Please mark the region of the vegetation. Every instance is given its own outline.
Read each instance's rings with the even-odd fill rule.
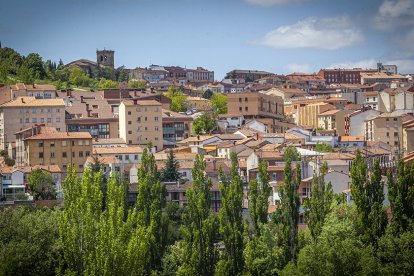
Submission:
[[[211,101],[213,109],[216,114],[226,114],[227,112],[227,96],[223,94],[218,93],[214,93],[211,97]]]
[[[170,110],[177,112],[183,112],[187,111],[187,106],[186,97],[182,91],[178,88],[174,86],[171,86],[166,93],[165,96],[171,99],[172,103],[170,105]]]
[[[35,200],[45,200],[56,199],[56,189],[54,184],[53,181],[51,173],[43,170],[35,170],[31,172],[31,173],[28,180],[29,184],[30,193],[32,194]]]
[[[179,181],[181,177],[181,173],[179,171],[179,164],[177,160],[176,160],[174,156],[174,153],[171,149],[168,153],[168,157],[166,163],[165,169],[162,171],[162,175],[163,181],[170,182],[174,182]]]
[[[192,127],[195,134],[198,135],[199,135],[203,133],[210,133],[216,125],[216,120],[213,115],[205,114],[203,114],[201,115],[195,119],[193,121]]]
[[[317,145],[316,143],[314,150],[318,152],[333,152],[333,148],[332,146],[328,144],[318,143]]]

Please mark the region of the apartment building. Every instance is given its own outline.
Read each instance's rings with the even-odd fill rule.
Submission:
[[[191,116],[186,115],[175,112],[168,110],[162,109],[162,122],[163,142],[165,147],[175,147],[176,143],[185,139],[191,136],[191,126],[193,119]]]
[[[243,92],[245,93],[228,94],[227,102],[228,114],[236,114],[243,115],[246,121],[253,119],[266,119],[266,125],[270,132],[283,132],[288,127],[285,122],[284,111],[284,102],[281,96],[271,95],[260,92]]]
[[[391,88],[385,89],[379,93],[379,110],[382,112],[389,112],[400,111],[410,113],[414,112],[414,92],[413,88],[403,87],[397,88]]]
[[[52,99],[56,98],[56,90],[54,85],[44,84],[32,84],[16,83],[16,84],[1,86],[0,84],[0,104],[6,103],[6,102],[17,99],[17,97],[23,97],[27,96],[34,97],[38,99]]]
[[[242,79],[246,81],[247,82],[252,82],[262,78],[274,75],[273,73],[268,72],[264,71],[252,70],[240,70],[236,69],[231,71],[226,74],[226,78],[235,79]]]
[[[119,107],[119,132],[120,138],[124,139],[128,145],[139,145],[144,146],[151,142],[156,151],[162,150],[163,146],[162,121],[162,104],[153,100],[126,100],[122,101]]]
[[[403,132],[402,135],[402,146],[404,155],[405,155],[411,152],[414,152],[414,120],[408,120],[410,121],[405,121],[402,125]]]
[[[393,75],[382,72],[365,72],[367,73],[362,73],[360,74],[361,84],[366,85],[370,85],[376,83],[384,83],[389,84],[392,82],[394,82],[407,83],[409,79],[407,76],[399,75]]]
[[[329,110],[334,110],[336,106],[323,102],[318,102],[316,103],[308,104],[308,105],[301,107],[300,106],[297,110],[297,114],[296,119],[298,124],[302,126],[306,126],[314,128],[318,128],[318,115],[323,113]]]
[[[345,118],[345,134],[339,133],[339,135],[361,136],[365,135],[365,121],[366,121],[375,117],[381,114],[379,111],[370,109],[362,108],[362,109],[355,111],[352,113],[348,114]]]
[[[59,132],[54,128],[46,127],[42,127],[39,133],[24,139],[24,166],[47,165],[57,165],[61,168],[63,172],[66,172],[69,165],[73,164],[78,172],[83,172],[84,164],[87,159],[92,153],[92,136],[87,132]]]
[[[196,69],[189,69],[185,70],[187,71],[186,78],[187,76],[187,81],[191,82],[198,81],[214,81],[214,71],[210,71],[205,69],[201,67],[197,67]]]
[[[408,121],[414,119],[414,116],[411,114],[405,114],[401,115],[390,113],[384,113],[380,115],[365,121],[365,136],[366,140],[371,141],[379,142],[380,141],[384,142],[393,147],[394,152],[401,152],[403,145],[403,123]]]
[[[57,131],[66,131],[65,122],[65,105],[63,99],[37,99],[34,97],[18,97],[17,99],[0,105],[0,149],[6,149],[8,144],[15,141],[15,133],[28,128],[36,124],[45,124],[46,126],[55,127]]]
[[[212,108],[211,102],[210,100],[199,97],[187,97],[187,106],[192,109],[196,109],[198,111],[204,111],[211,110]]]

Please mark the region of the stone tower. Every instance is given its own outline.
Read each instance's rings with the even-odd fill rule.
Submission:
[[[98,65],[108,66],[109,67],[114,68],[114,51],[110,50],[98,50],[96,51],[97,55],[97,61]]]

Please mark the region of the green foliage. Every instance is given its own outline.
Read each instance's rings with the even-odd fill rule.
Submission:
[[[388,191],[391,210],[393,215],[392,220],[392,225],[396,233],[406,231],[410,223],[412,223],[414,218],[414,163],[410,168],[409,164],[404,165],[403,160],[399,160],[396,173],[395,179],[389,170],[387,173]]]
[[[16,75],[19,69],[23,62],[23,57],[17,52],[14,49],[5,47],[6,48],[0,48],[0,65],[6,72],[8,74],[12,75]]]
[[[70,67],[69,68],[69,79],[68,79],[71,84],[77,86],[81,86],[86,87],[90,84],[90,80],[86,73],[80,68],[76,66],[72,66]]]
[[[314,149],[314,150],[318,152],[333,152],[333,149],[331,145],[327,144],[323,144],[317,143]]]
[[[202,114],[194,120],[193,121],[192,127],[194,131],[195,134],[198,135],[204,133],[210,133],[215,126],[216,125],[216,121],[214,117],[211,115],[206,114]]]
[[[300,159],[300,155],[296,147],[290,146],[286,148],[284,152],[284,160],[287,161],[287,160],[294,161],[299,161]]]
[[[204,175],[205,167],[206,166],[202,155],[197,155],[194,163],[194,167],[192,171],[193,179],[193,186],[186,191],[187,203],[183,215],[183,222],[182,231],[184,239],[183,242],[184,252],[183,261],[177,273],[184,275],[203,275],[201,276],[213,275],[218,257],[218,252],[215,245],[217,238],[217,233],[218,225],[217,218],[210,212],[211,199],[210,190],[212,186],[211,180]]]
[[[139,89],[146,88],[147,86],[145,82],[143,81],[135,81],[131,80],[130,82],[129,80],[127,87],[130,88],[135,88]]]
[[[363,241],[367,242],[376,246],[378,240],[385,231],[387,223],[387,219],[385,210],[383,206],[384,197],[383,190],[382,174],[378,159],[374,161],[374,165],[372,169],[371,174],[368,179],[368,167],[359,150],[357,150],[356,157],[352,163],[351,174],[352,181],[351,188],[353,198],[357,209],[358,217],[358,224],[359,234],[362,235]]]
[[[58,229],[57,220],[59,215],[59,211],[54,211],[46,208],[36,210],[23,207],[11,207],[0,211],[0,275],[55,275],[55,268],[57,265],[59,248],[55,245],[58,238]]]
[[[44,79],[46,76],[46,72],[42,59],[39,54],[35,53],[31,53],[25,58],[24,59],[21,67],[26,68],[32,73],[31,77],[35,79]]]
[[[182,242],[177,242],[168,247],[164,256],[162,260],[162,270],[161,275],[164,276],[175,276],[181,265],[182,267],[185,253],[185,247],[184,247]]]
[[[44,170],[35,170],[31,172],[31,173],[28,180],[29,184],[30,193],[32,194],[35,200],[43,200],[56,199],[56,190],[53,181],[51,173]]]
[[[214,93],[211,98],[212,107],[217,114],[226,114],[227,112],[227,96],[224,95],[219,93]]]
[[[220,182],[220,191],[222,195],[222,207],[219,212],[220,229],[220,233],[223,239],[225,248],[224,253],[224,264],[227,268],[226,271],[231,275],[238,275],[243,272],[244,262],[243,254],[244,246],[243,234],[244,230],[244,223],[242,214],[243,208],[243,183],[238,173],[237,156],[235,152],[231,152],[231,163],[230,176],[229,178],[225,177],[221,168],[219,168]]]
[[[269,185],[269,176],[267,170],[267,166],[264,161],[259,163],[258,172],[259,180],[254,179],[249,182],[249,211],[251,216],[254,229],[256,235],[260,235],[260,225],[267,223],[268,219],[268,199],[271,191],[271,187]]]
[[[179,181],[181,177],[181,173],[179,171],[179,164],[177,160],[176,160],[174,156],[174,153],[171,149],[168,154],[168,159],[167,157],[166,165],[162,172],[162,175],[163,181],[168,182],[174,182]]]
[[[172,102],[170,105],[170,110],[177,112],[183,112],[187,111],[187,106],[186,97],[182,91],[178,88],[174,86],[171,86],[168,90],[165,96],[169,98]]]
[[[100,78],[99,82],[98,83],[98,88],[100,89],[115,88],[119,88],[119,84],[116,82],[110,79],[108,79]]]
[[[307,225],[310,230],[312,237],[315,243],[322,230],[323,225],[326,217],[330,212],[333,199],[333,192],[331,182],[327,184],[325,183],[324,178],[328,170],[328,166],[326,160],[322,165],[319,175],[314,174],[312,182],[312,193],[310,198],[306,198],[304,202],[305,218]]]

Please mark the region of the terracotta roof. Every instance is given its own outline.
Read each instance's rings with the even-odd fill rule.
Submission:
[[[318,114],[318,116],[325,116],[334,115],[340,111],[341,110],[335,109],[333,110],[329,110],[322,113]]]
[[[15,85],[11,85],[10,88],[13,90],[20,90],[37,91],[55,91],[56,89],[54,85],[48,84],[32,84],[16,83]]]
[[[267,171],[270,172],[279,172],[284,171],[284,166],[267,166]],[[254,169],[249,170],[252,172],[258,172],[258,168],[254,168]]]
[[[353,160],[355,157],[355,155],[351,153],[327,153],[323,155],[323,159],[328,160],[340,159],[341,160]]]
[[[344,109],[347,110],[357,110],[361,109],[362,105],[358,104],[350,103],[352,104],[349,104],[345,105]]]
[[[102,155],[109,154],[138,154],[143,152],[143,151],[142,147],[136,146],[128,146],[126,147],[118,147],[108,148],[104,147],[98,148],[94,148],[93,151],[94,154]]]
[[[60,106],[64,107],[65,105],[63,99],[58,98],[54,99],[37,99],[34,97],[17,97],[17,99],[16,100],[5,103],[2,105],[0,107],[31,107],[52,106]],[[62,112],[64,112],[63,109]]]
[[[137,100],[136,103],[136,105],[143,106],[160,106],[163,105],[159,102],[154,100]],[[122,102],[127,106],[133,106],[135,105],[133,100],[123,100]]]
[[[181,141],[177,142],[177,144],[183,144],[191,142],[195,142],[200,141],[200,142],[205,141],[211,138],[215,137],[217,136],[212,136],[207,135],[203,136],[196,136],[190,137]]]
[[[267,144],[263,146],[260,149],[260,151],[278,151],[278,149],[283,145],[279,144]]]
[[[116,144],[125,144],[125,141],[121,138],[96,138],[94,139],[93,140],[93,144],[95,145],[99,145]]]
[[[87,132],[56,132],[42,131],[41,133],[27,138],[24,140],[42,140],[61,139],[92,139],[91,133]]]
[[[93,157],[95,156],[91,156],[87,158],[86,163],[93,164],[95,164],[97,159],[100,164],[110,165],[108,164],[117,164],[121,163],[121,160],[113,156],[101,156]]]

